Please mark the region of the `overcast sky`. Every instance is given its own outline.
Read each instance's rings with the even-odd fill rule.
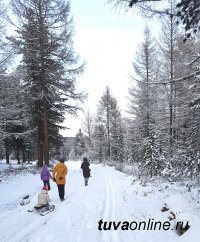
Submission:
[[[114,9],[112,5],[107,4],[105,0],[73,0],[71,3],[71,12],[74,18],[75,26],[74,46],[75,50],[80,56],[82,60],[86,61],[86,68],[84,73],[77,81],[78,89],[88,93],[88,98],[82,107],[86,111],[89,107],[90,113],[95,113],[97,104],[104,92],[106,86],[109,86],[112,94],[117,100],[123,115],[125,115],[128,87],[131,85],[129,75],[134,72],[132,65],[138,45],[143,39],[143,32],[147,21],[139,16],[135,15],[131,12],[127,13],[123,11],[120,13]],[[70,128],[70,130],[62,131],[63,136],[75,136],[81,126],[81,121],[83,118],[83,112],[79,112],[78,117],[74,118],[66,117],[65,125]],[[157,34],[158,28],[152,21],[149,27],[153,27],[152,32]]]

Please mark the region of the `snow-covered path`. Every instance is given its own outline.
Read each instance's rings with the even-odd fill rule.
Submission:
[[[131,178],[117,171],[110,167],[105,167],[98,165],[92,165],[92,177],[89,181],[89,186],[85,187],[80,167],[80,163],[76,162],[67,163],[69,172],[67,177],[66,192],[66,201],[60,202],[58,195],[56,184],[51,182],[52,189],[49,194],[52,201],[51,204],[55,204],[55,210],[43,217],[36,213],[28,213],[27,209],[31,208],[37,203],[37,195],[42,186],[39,175],[26,175],[13,177],[11,181],[0,183],[0,195],[4,194],[0,201],[0,241],[3,242],[96,242],[151,242],[170,241],[178,239],[178,235],[172,230],[167,231],[157,230],[156,231],[128,230],[122,231],[119,226],[119,230],[98,230],[98,222],[102,220],[107,222],[112,221],[118,222],[129,221],[127,222],[136,221],[137,222],[147,220],[150,218],[161,221],[167,220],[164,213],[160,212],[164,196],[161,192],[156,194],[153,188],[144,190],[137,185],[131,185]],[[19,206],[20,196],[27,193],[31,195],[31,202],[24,206]]]

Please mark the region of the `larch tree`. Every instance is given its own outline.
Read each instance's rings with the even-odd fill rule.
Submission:
[[[88,158],[93,160],[94,158],[94,147],[93,140],[94,124],[94,119],[89,110],[89,108],[84,114],[83,120],[82,121],[82,125],[81,125],[84,135],[85,133],[85,138],[86,148],[87,156]]]
[[[105,137],[106,138],[105,143],[106,148],[105,155],[105,159],[109,160],[118,161],[122,155],[121,156],[118,154],[123,152],[118,149],[120,145],[119,143],[122,142],[121,145],[121,149],[123,146],[123,141],[122,137],[123,133],[121,127],[121,115],[117,102],[117,100],[111,95],[109,87],[106,87],[106,90],[98,104],[97,115],[97,121],[96,121],[98,125],[100,133],[102,133],[101,137]],[[105,135],[102,134],[105,132]]]
[[[83,72],[83,64],[79,64],[79,58],[75,53],[73,49],[73,31],[74,29],[73,20],[70,14],[70,5],[68,1],[60,0],[13,0],[11,4],[13,12],[18,20],[17,24],[13,23],[16,28],[16,35],[10,38],[17,53],[22,55],[22,64],[26,73],[23,80],[29,101],[30,112],[32,116],[32,127],[36,130],[35,134],[37,146],[38,166],[42,166],[44,160],[47,165],[49,162],[49,145],[57,143],[61,141],[61,137],[58,132],[62,127],[62,123],[65,117],[65,113],[76,114],[78,109],[76,101],[83,100],[84,95],[81,93],[76,93],[76,77]]]
[[[187,34],[187,38],[191,36],[191,33],[195,33],[200,30],[200,25],[199,27],[200,19],[200,4],[199,0],[180,0],[176,2],[175,15],[179,18],[178,22],[179,22],[183,25]],[[116,7],[125,8],[131,8],[133,7],[137,9],[143,14],[149,17],[152,17],[156,15],[162,16],[165,15],[170,15],[170,11],[168,7],[166,6],[168,5],[166,0],[107,0],[108,3],[113,3]]]
[[[156,149],[157,149],[156,144],[156,120],[157,98],[157,87],[153,83],[157,82],[157,72],[155,67],[159,63],[156,63],[157,55],[156,48],[156,44],[155,40],[151,36],[150,29],[146,26],[144,33],[144,41],[139,45],[135,60],[133,64],[134,68],[135,74],[132,78],[137,84],[136,88],[133,86],[129,88],[129,108],[128,112],[134,117],[133,122],[135,123],[135,127],[138,132],[135,138],[139,138],[135,142],[136,147],[140,150],[139,158],[141,161],[142,170],[147,173],[149,171],[151,176],[156,173],[157,165],[157,157],[155,157]]]
[[[9,164],[9,156],[12,151],[16,151],[16,156],[19,164],[20,162],[20,157],[19,153],[22,152],[23,154],[23,158],[25,158],[25,149],[28,148],[30,142],[28,141],[30,137],[33,133],[29,127],[30,121],[30,117],[28,114],[28,108],[26,104],[25,95],[24,89],[22,88],[22,84],[20,80],[20,75],[17,70],[12,73],[8,75],[4,80],[4,87],[0,91],[3,103],[1,107],[1,114],[0,125],[2,132],[2,137],[4,142],[5,148],[6,160]]]
[[[125,147],[124,140],[124,129],[123,127],[121,113],[116,102],[116,107],[112,109],[111,118],[110,134],[111,148],[111,160],[118,163],[123,163],[124,161],[124,145]]]
[[[106,136],[106,131],[104,127],[105,126],[99,123],[96,123],[94,127],[93,137],[94,151],[94,158],[98,160],[100,164],[101,163],[104,163],[105,166],[106,154],[107,156]]]
[[[6,37],[6,20],[5,22],[7,10],[4,4],[4,1],[2,0],[0,0],[0,78],[1,78],[6,75],[6,69],[8,64],[11,60],[12,56],[12,49]]]
[[[10,131],[11,123],[15,122],[18,117],[15,117],[14,113],[16,114],[17,110],[14,109],[14,96],[16,96],[16,91],[19,91],[18,87],[17,86],[15,90],[15,81],[13,81],[7,70],[8,65],[11,61],[12,53],[12,49],[8,42],[6,38],[6,8],[4,4],[4,1],[0,0],[0,94],[1,98],[0,103],[0,145],[5,151],[2,152],[6,154],[6,162],[9,163],[9,148],[10,150],[12,136],[9,131]],[[10,114],[9,111],[13,111]],[[11,100],[8,99],[11,98]]]
[[[169,132],[170,133],[166,134],[169,140],[169,145],[165,144],[169,147],[169,154],[173,157],[173,152],[175,141],[175,123],[177,107],[176,106],[176,85],[174,80],[177,76],[176,67],[177,60],[176,56],[177,52],[177,46],[176,42],[178,37],[179,29],[176,23],[177,20],[175,16],[175,3],[171,0],[169,2],[169,15],[165,15],[161,17],[162,29],[161,36],[159,40],[162,59],[162,65],[161,74],[163,83],[166,83],[165,88],[167,93],[166,94],[168,105],[169,112],[166,113],[169,118],[169,128]],[[165,119],[167,120],[167,116]]]
[[[199,135],[200,125],[199,127],[200,115],[200,101],[199,97],[200,89],[200,74],[196,74],[196,73],[199,69],[200,63],[200,43],[199,38],[197,38],[186,42],[187,46],[187,50],[190,54],[190,60],[187,61],[187,65],[186,68],[190,70],[190,74],[192,73],[192,75],[188,75],[190,77],[183,83],[185,83],[187,90],[186,95],[187,93],[187,99],[185,103],[188,107],[189,109],[187,117],[186,129],[185,133],[187,134],[187,139],[188,157],[193,157],[193,159],[197,157],[199,155],[200,151],[199,146],[200,142]]]
[[[111,116],[111,112],[113,100],[111,96],[109,87],[106,87],[106,91],[105,92],[101,98],[98,105],[97,115],[98,123],[103,125],[105,127],[106,133],[106,143],[107,145],[106,158],[110,160],[111,149],[110,138],[110,134]]]
[[[74,144],[74,150],[75,156],[77,159],[81,159],[82,157],[86,152],[86,146],[85,137],[81,130],[81,129],[78,130],[80,131],[76,134]]]

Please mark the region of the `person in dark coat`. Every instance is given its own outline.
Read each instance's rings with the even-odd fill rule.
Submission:
[[[49,191],[50,189],[50,181],[51,175],[48,169],[46,164],[44,162],[43,167],[41,171],[41,179],[43,182],[45,187],[46,186],[47,186]]]
[[[81,168],[83,172],[83,176],[85,181],[85,186],[89,185],[88,184],[88,182],[90,175],[90,167],[89,169],[90,163],[89,164],[88,159],[85,157],[84,156],[83,161],[81,165]]]

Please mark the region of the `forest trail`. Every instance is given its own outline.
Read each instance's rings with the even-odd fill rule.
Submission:
[[[66,162],[69,172],[67,178],[65,202],[60,202],[58,197],[57,186],[51,180],[51,189],[49,193],[51,200],[51,204],[55,204],[55,210],[43,217],[34,212],[32,213],[27,212],[28,209],[33,207],[37,202],[37,195],[42,186],[39,174],[18,176],[14,177],[8,181],[0,184],[0,192],[4,194],[4,198],[0,200],[0,232],[0,241],[3,242],[96,242],[151,242],[163,241],[163,234],[168,235],[168,239],[178,237],[173,231],[153,231],[121,230],[121,226],[116,230],[99,230],[99,221],[109,222],[115,222],[117,223],[126,221],[130,222],[133,221],[137,222],[147,220],[150,218],[157,220],[166,220],[163,213],[159,212],[163,202],[163,196],[161,193],[155,194],[151,188],[144,191],[142,187],[138,184],[132,185],[132,178],[118,171],[111,167],[104,167],[100,165],[91,165],[92,172],[92,176],[89,181],[89,185],[85,187],[79,162]],[[27,193],[30,193],[31,202],[24,206],[19,206],[20,196]]]

